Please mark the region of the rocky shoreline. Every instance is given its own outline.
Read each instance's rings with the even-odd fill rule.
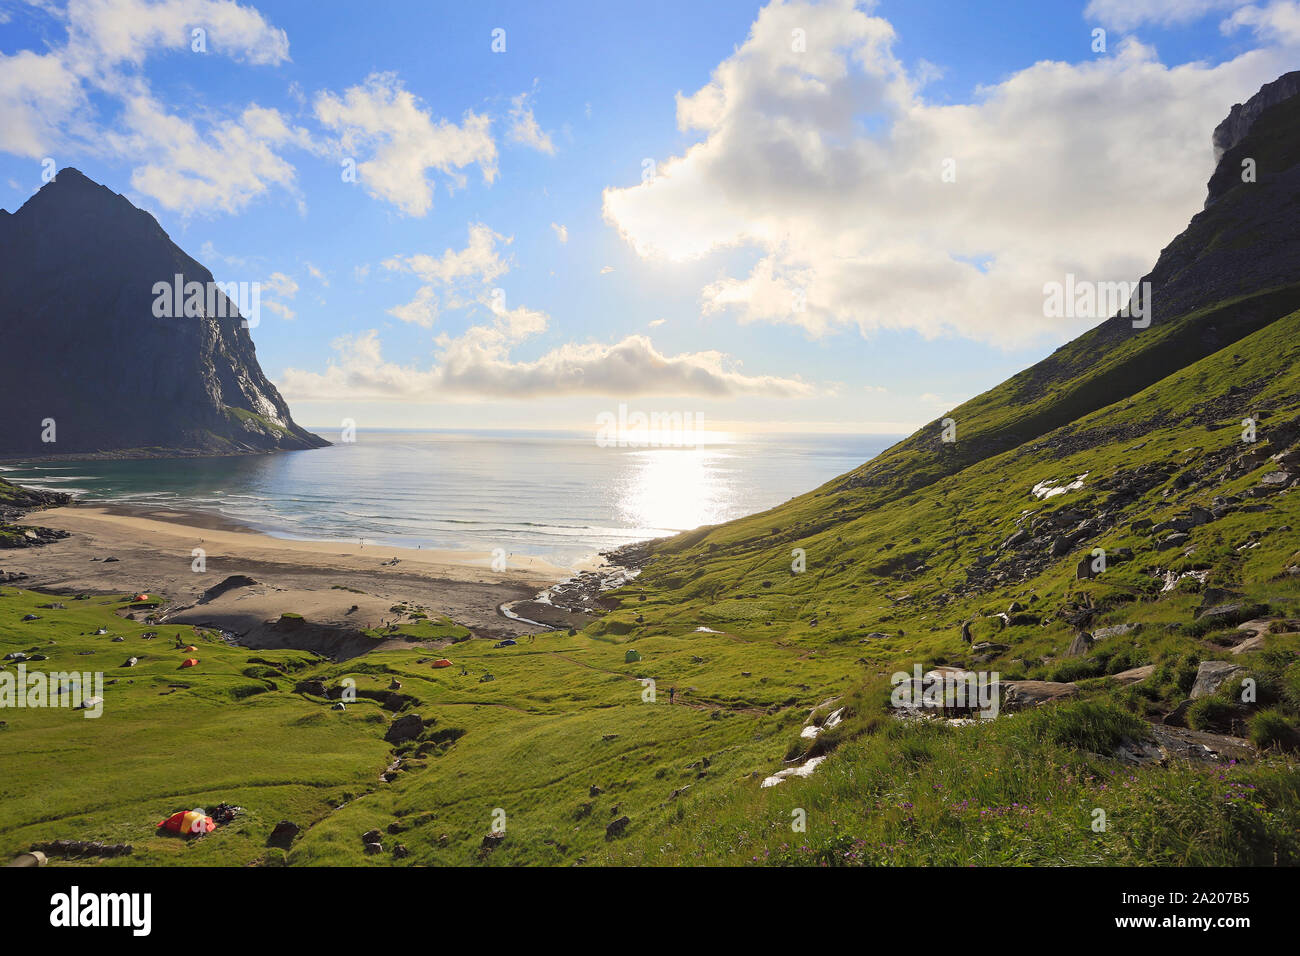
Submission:
[[[67,505],[72,500],[69,494],[25,488],[0,480],[0,549],[35,547],[68,537],[68,532],[60,530],[28,525],[20,523],[30,512]],[[0,580],[5,579],[0,571]]]
[[[619,602],[608,597],[607,593],[634,580],[651,558],[653,540],[638,542],[600,553],[603,565],[595,569],[582,571],[570,579],[545,589],[534,598],[502,604],[499,609],[503,616],[520,622],[560,629],[577,629],[618,606]]]

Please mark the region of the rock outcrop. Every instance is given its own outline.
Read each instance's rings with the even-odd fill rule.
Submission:
[[[1212,138],[1216,161],[1243,140],[1264,110],[1300,93],[1300,71],[1292,71],[1265,85],[1244,104],[1237,104],[1232,107],[1227,117],[1215,128]]]

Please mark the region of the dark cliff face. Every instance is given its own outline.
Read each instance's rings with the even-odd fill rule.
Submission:
[[[329,443],[295,425],[286,403],[259,367],[251,337],[236,309],[223,307],[224,315],[157,317],[155,283],[173,284],[176,274],[207,289],[214,276],[172,242],[153,217],[76,170],[65,168],[14,214],[0,215],[0,456],[103,453],[220,455],[320,447]],[[54,419],[54,443],[42,441],[46,419]]]
[[[1235,104],[1227,116],[1214,131],[1212,140],[1217,160],[1243,140],[1255,122],[1265,110],[1300,93],[1300,71],[1292,71],[1265,85],[1244,104]]]

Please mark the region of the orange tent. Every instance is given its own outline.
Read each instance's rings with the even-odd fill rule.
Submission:
[[[144,593],[139,594],[135,595],[134,600],[138,602],[142,601],[146,601],[149,599],[149,595]]]
[[[183,648],[189,652],[193,652],[197,650],[197,646],[190,645]]]
[[[181,666],[182,668],[195,666],[200,662],[194,658],[187,658],[182,662]]]
[[[432,667],[435,668],[443,668],[452,666],[451,660],[445,659],[439,659],[433,662]]]

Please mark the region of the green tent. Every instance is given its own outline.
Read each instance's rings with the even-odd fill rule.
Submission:
[[[641,659],[639,652],[634,649],[629,649],[625,655],[625,663],[639,662]]]

